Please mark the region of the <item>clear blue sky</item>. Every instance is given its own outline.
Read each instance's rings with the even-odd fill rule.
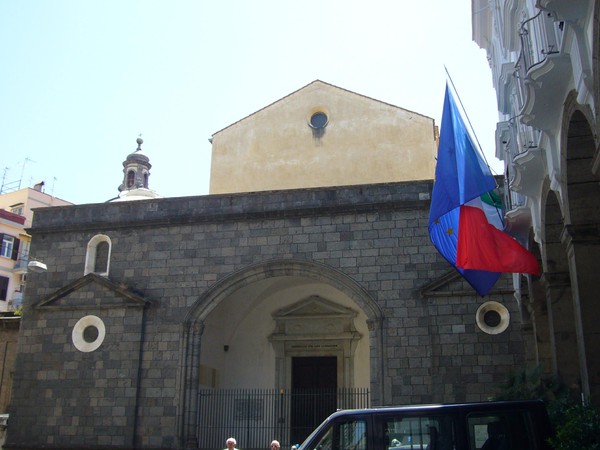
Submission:
[[[135,140],[141,132],[144,142],[143,148],[153,165],[149,186],[165,197],[208,194],[211,149],[208,139],[215,132],[317,79],[433,118],[440,125],[447,66],[489,163],[498,172],[502,166],[493,158],[494,132],[498,114],[486,55],[471,39],[471,0],[319,0],[0,0],[0,159],[5,183],[21,179],[23,188],[45,180],[47,193],[78,204],[103,202],[116,196],[122,179],[122,162],[136,147]]]

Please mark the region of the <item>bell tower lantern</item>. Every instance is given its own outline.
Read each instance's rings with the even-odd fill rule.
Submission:
[[[157,193],[149,189],[149,180],[151,165],[148,157],[142,150],[141,146],[143,143],[142,137],[138,137],[136,141],[137,147],[135,151],[129,154],[123,164],[123,180],[118,189],[120,193],[118,197],[109,201],[140,200],[144,199],[157,198],[161,197]]]
[[[141,148],[143,141],[141,137],[138,137],[136,141],[138,145],[136,150],[132,153],[128,155],[126,159],[123,163],[124,169],[123,168],[124,177],[123,182],[119,187],[119,191],[131,190],[139,188],[143,188],[148,189],[148,180],[149,178],[151,165],[147,156],[143,152]]]

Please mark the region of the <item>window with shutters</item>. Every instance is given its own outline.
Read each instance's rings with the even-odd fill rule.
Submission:
[[[19,244],[20,240],[10,235],[4,234],[0,234],[1,243],[0,256],[8,258],[15,260],[17,259]]]

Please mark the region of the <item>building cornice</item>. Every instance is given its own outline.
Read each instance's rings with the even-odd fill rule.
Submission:
[[[418,182],[387,183],[326,188],[317,188],[271,191],[143,200],[135,202],[123,202],[56,207],[37,211],[33,226],[28,231],[33,234],[73,231],[117,229],[135,226],[139,227],[218,222],[239,220],[287,218],[323,214],[340,214],[348,212],[376,212],[387,210],[420,209],[429,207],[433,181],[427,180]]]

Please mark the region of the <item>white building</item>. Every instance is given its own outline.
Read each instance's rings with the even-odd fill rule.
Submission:
[[[600,160],[598,149],[599,113],[599,2],[591,0],[472,0],[473,39],[487,51],[496,91],[500,118],[496,134],[496,156],[505,162],[509,208],[507,219],[513,233],[540,255],[544,273],[540,279],[523,279],[516,275],[514,281],[517,300],[522,303],[523,312],[530,315],[537,344],[530,352],[548,373],[557,374],[578,394],[600,404],[600,348],[597,344],[600,337],[597,264],[600,259]]]

